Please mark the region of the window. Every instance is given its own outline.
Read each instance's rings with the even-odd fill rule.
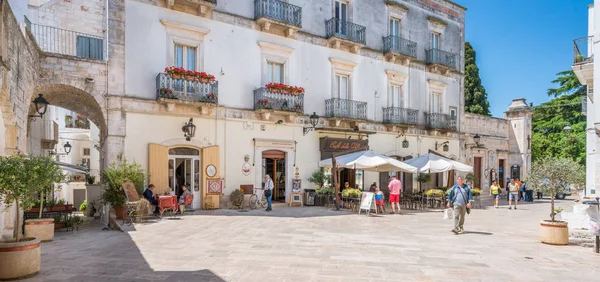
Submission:
[[[196,70],[196,57],[197,47],[193,47],[179,44],[174,44],[174,66],[179,67],[190,70]]]
[[[438,93],[432,93],[431,112],[434,113],[440,113],[440,107],[441,103],[440,98],[441,100],[441,95]]]
[[[452,120],[456,120],[457,118],[457,111],[456,107],[450,107],[450,115]]]
[[[90,159],[88,158],[83,158],[81,161],[81,162],[80,166],[84,167],[88,167],[89,169],[90,165]]]
[[[76,56],[80,58],[92,59],[97,60],[103,60],[103,40],[99,38],[95,38],[84,36],[77,36],[76,43]]]
[[[90,148],[84,148],[83,151],[83,156],[90,156]]]
[[[389,34],[392,36],[400,36],[400,20],[394,18],[390,18]]]
[[[440,38],[440,34],[438,33],[433,32],[432,35],[431,48],[434,49],[439,49],[440,43],[439,45]]]
[[[347,9],[347,5],[345,2],[339,1],[335,1],[335,7],[336,29],[336,33],[345,34],[346,34]]]
[[[345,99],[349,99],[349,76],[345,75],[337,74],[335,76],[335,81],[334,98]]]
[[[398,107],[403,108],[404,106],[404,102],[402,93],[402,89],[400,85],[392,84],[391,85],[390,83],[388,95],[389,93],[389,106],[392,107]]]
[[[284,74],[284,64],[280,63],[270,62],[268,60],[267,65],[267,78],[268,82],[283,83],[285,83]]]

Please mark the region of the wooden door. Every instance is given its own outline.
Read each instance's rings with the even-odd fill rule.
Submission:
[[[481,168],[481,157],[475,157],[474,160],[474,171],[475,179],[473,185],[475,186],[472,188],[482,188],[481,185],[481,175],[482,177]]]
[[[159,194],[164,192],[169,186],[169,176],[168,174],[169,170],[168,147],[157,144],[149,144],[149,155],[148,162],[149,184],[155,184],[155,190],[154,192]]]
[[[202,161],[201,163],[202,171],[201,173],[202,177],[202,182],[200,183],[201,191],[201,206],[206,209],[206,204],[211,203],[214,208],[219,208],[220,204],[220,195],[213,195],[207,196],[207,190],[206,183],[209,178],[206,172],[209,165],[213,165],[216,169],[216,174],[210,179],[215,179],[220,177],[219,150],[219,146],[214,146],[210,147],[206,147],[202,149],[201,157]]]

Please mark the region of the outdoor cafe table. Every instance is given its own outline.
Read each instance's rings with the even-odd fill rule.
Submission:
[[[178,210],[178,206],[177,197],[175,196],[159,196],[158,199],[159,210],[161,215],[167,210],[171,210],[173,212],[177,212]]]

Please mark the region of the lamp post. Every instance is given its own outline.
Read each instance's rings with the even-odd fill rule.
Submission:
[[[33,119],[31,120],[34,121],[36,117],[37,118],[42,118],[45,113],[46,113],[48,104],[50,103],[43,97],[43,94],[38,94],[38,97],[31,102],[35,105],[36,111],[38,115],[29,115],[29,117]]]
[[[403,132],[401,133],[395,138],[404,137],[404,140],[402,142],[402,148],[408,148],[409,146],[409,142],[406,138],[406,136]]]
[[[191,141],[191,137],[192,139],[195,135],[196,126],[193,123],[193,118],[190,118],[188,122],[182,127],[182,131],[184,132],[184,136],[186,139],[186,141]]]
[[[317,124],[318,124],[319,118],[319,116],[315,113],[317,112],[313,112],[313,113],[310,117],[310,123],[311,127],[303,127],[303,135],[305,135],[309,132],[315,129]]]
[[[436,140],[435,147],[436,152],[440,146],[441,147],[444,152],[448,152],[449,150],[449,141],[447,141],[439,143]]]
[[[483,146],[480,144],[481,140],[481,136],[480,136],[477,134],[476,134],[472,137],[474,142],[469,144],[465,143],[465,149],[466,149],[470,146],[471,148],[476,147],[478,148]]]
[[[52,151],[49,152],[50,155],[58,155],[56,156],[63,155],[69,155],[72,149],[72,145],[67,141],[65,145],[63,145],[63,150],[64,148],[65,153],[59,153]]]

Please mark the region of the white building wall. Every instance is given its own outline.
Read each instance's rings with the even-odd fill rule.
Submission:
[[[586,168],[586,194],[599,194],[600,185],[600,139],[595,132],[595,124],[600,124],[600,98],[598,93],[594,93],[593,100],[588,100],[587,111],[587,135],[586,141],[587,147]],[[588,11],[588,35],[593,37],[592,54],[600,54],[600,45],[597,40],[600,36],[600,11],[594,8],[595,5],[600,5],[600,0],[595,0],[594,5],[590,5]],[[600,66],[598,62],[594,62],[594,67],[593,81],[600,81]],[[588,85],[589,88],[594,88],[593,85]]]

